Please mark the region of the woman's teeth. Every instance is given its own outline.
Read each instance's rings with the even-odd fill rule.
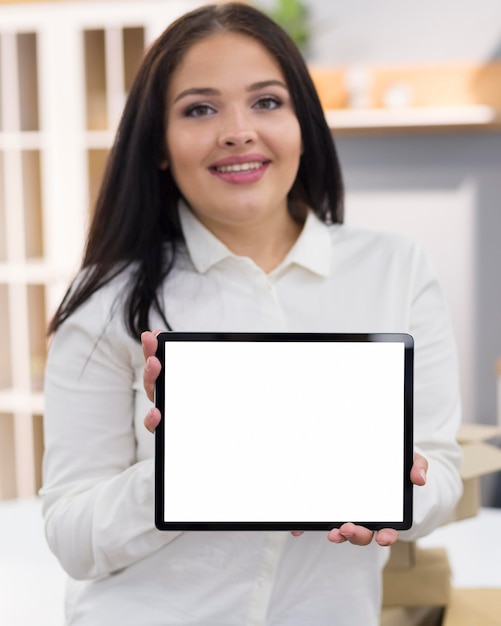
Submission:
[[[255,170],[262,166],[262,162],[251,162],[247,163],[244,163],[228,165],[216,167],[217,171],[222,173],[241,172]]]

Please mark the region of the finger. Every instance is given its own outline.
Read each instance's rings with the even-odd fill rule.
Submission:
[[[161,331],[159,329],[154,331],[146,331],[141,334],[141,341],[143,350],[143,354],[146,361],[150,356],[155,356],[158,345],[157,336]]]
[[[330,542],[339,544],[347,541],[346,537],[344,536],[340,533],[340,529],[337,528],[330,530],[327,537]]]
[[[144,420],[144,424],[147,429],[153,434],[161,419],[160,411],[157,408],[153,407],[146,416]]]
[[[425,457],[416,452],[414,455],[414,461],[413,465],[411,469],[411,482],[416,485],[421,486],[426,485],[426,477],[428,469],[428,462]]]
[[[296,537],[300,536],[305,532],[303,531],[291,531],[292,536]]]
[[[347,523],[342,525],[339,529],[334,529],[329,532],[328,537],[329,541],[336,543],[342,543],[343,541],[348,541],[354,545],[363,546],[368,545],[373,540],[373,531],[361,526],[350,523]]]
[[[161,369],[161,365],[159,360],[154,356],[148,356],[143,373],[143,383],[148,399],[153,402],[154,400],[155,383],[160,373]]]
[[[381,546],[388,546],[392,545],[397,541],[399,533],[393,529],[382,529],[377,532],[375,536],[375,541]]]

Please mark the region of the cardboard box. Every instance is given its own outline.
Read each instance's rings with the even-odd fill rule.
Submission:
[[[475,105],[501,107],[501,92],[498,87],[501,81],[501,62],[497,60],[482,64],[454,63],[399,66],[395,65],[383,66],[378,65],[354,66],[349,68],[309,66],[309,70],[323,106],[325,110],[352,107],[376,108],[395,107],[449,107]]]
[[[497,422],[500,427],[501,425],[501,357],[499,357],[496,362],[497,386]]]
[[[462,424],[458,432],[457,439],[461,445],[482,442],[486,442],[501,436],[501,425],[492,425],[473,423],[468,424]]]
[[[324,110],[346,108],[348,99],[347,92],[345,74],[341,68],[325,67],[313,67],[309,66],[309,72],[313,81],[321,102],[322,106]]]
[[[501,427],[479,424],[463,424],[458,433],[458,440],[461,445],[464,457],[461,473],[464,491],[462,497],[448,522],[455,521],[476,516],[481,505],[480,486],[480,478],[485,475],[496,472],[501,470],[501,449],[487,442],[501,436]]]
[[[383,573],[383,607],[444,607],[449,603],[451,584],[451,571],[446,551],[441,548],[434,548],[424,549],[415,547],[415,566],[405,569],[386,568]]]
[[[413,607],[409,608],[397,607],[391,608],[384,608],[381,613],[380,626],[441,626],[443,618],[443,607]]]
[[[397,541],[392,547],[391,545],[390,556],[386,564],[385,568],[390,569],[396,569],[396,570],[409,568],[415,566],[416,554],[416,542]]]
[[[501,63],[497,60],[480,65],[472,63],[438,63],[419,65],[410,65],[400,66],[396,65],[372,67],[372,105],[376,107],[388,106],[388,94],[397,87],[401,88],[405,87],[408,94],[405,102],[405,106],[425,107],[430,106],[487,105],[495,107],[501,106],[501,92],[498,86],[501,80]]]
[[[442,549],[423,549],[418,547],[415,542],[405,542],[401,541],[392,546],[389,560],[383,573],[383,598],[384,616],[388,626],[399,623],[403,626],[418,624],[421,613],[408,610],[413,607],[421,607],[423,611],[432,607],[447,607],[451,594],[451,572],[446,552]],[[494,426],[478,424],[463,424],[458,434],[458,440],[461,445],[464,458],[461,472],[464,492],[449,522],[476,516],[481,505],[480,480],[482,476],[501,470],[501,449],[488,441],[501,437],[501,426]],[[449,606],[447,614],[449,621],[444,621],[443,626],[501,626],[501,589],[496,590],[454,590],[454,603]],[[491,607],[495,607],[498,612],[496,617],[497,621],[490,621]],[[482,609],[484,599],[486,604],[482,610],[486,613],[475,613],[475,602],[480,602],[478,610]],[[471,621],[457,621],[460,616]],[[429,613],[433,620],[438,613]],[[429,625],[425,620],[422,625]]]
[[[464,457],[461,473],[463,481],[463,494],[453,513],[446,523],[473,517],[478,513],[481,503],[480,477],[501,470],[501,449],[487,442],[501,436],[501,426],[494,426],[479,424],[462,424],[458,434],[458,440],[461,445]],[[416,547],[415,542],[398,542],[391,547],[390,557],[385,569],[404,569],[415,566],[415,555]]]
[[[487,589],[480,589],[452,589],[450,603],[445,612],[443,626],[500,626],[501,622],[501,589],[497,588]]]

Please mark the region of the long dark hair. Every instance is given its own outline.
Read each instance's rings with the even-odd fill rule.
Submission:
[[[166,156],[166,97],[171,76],[193,44],[218,32],[232,32],[246,35],[261,43],[278,62],[286,80],[301,130],[303,149],[297,176],[289,195],[289,206],[308,205],[324,222],[341,223],[343,216],[343,187],[339,163],[333,142],[319,99],[301,54],[287,34],[262,12],[245,4],[227,3],[219,5],[207,5],[186,14],[171,24],[147,51],[129,94],[113,146],[109,156],[88,236],[81,269],[85,271],[76,285],[69,289],[49,325],[49,335],[94,293],[128,267],[132,268],[124,311],[125,326],[132,337],[139,338],[142,331],[149,328],[149,316],[152,309],[159,314],[166,328],[170,329],[158,295],[160,287],[174,264],[179,243],[184,241],[177,210],[180,193],[169,170],[160,167]]]

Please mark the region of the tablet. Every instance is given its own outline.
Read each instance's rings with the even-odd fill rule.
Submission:
[[[168,332],[159,334],[157,355],[163,367],[157,380],[155,403],[163,416],[155,434],[155,523],[159,530],[328,530],[350,521],[375,530],[382,528],[409,529],[412,523],[412,485],[409,477],[413,459],[413,339],[409,334],[225,333]]]

